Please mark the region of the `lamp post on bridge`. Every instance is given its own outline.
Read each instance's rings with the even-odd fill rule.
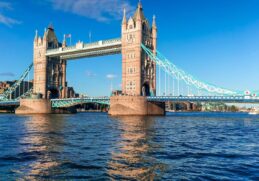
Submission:
[[[110,90],[112,94],[113,88],[113,80],[116,76],[117,75],[109,74],[107,75],[106,76],[108,80],[109,78],[110,82]]]

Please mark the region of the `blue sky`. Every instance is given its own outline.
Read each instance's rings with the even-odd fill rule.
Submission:
[[[196,77],[207,82],[231,89],[246,90],[244,89],[259,90],[259,0],[159,0],[142,0],[145,15],[150,21],[154,13],[156,15],[158,30],[158,49],[175,64]],[[36,28],[42,36],[45,27],[51,22],[60,41],[62,41],[63,34],[72,33],[72,44],[79,40],[89,42],[89,32],[91,32],[93,41],[120,37],[121,29],[122,8],[124,7],[131,12],[136,8],[138,0],[31,0],[24,1],[16,0],[0,0],[0,51],[1,55],[0,62],[0,80],[10,80],[18,78],[22,72],[32,61],[32,44]],[[91,95],[109,95],[111,82],[106,75],[115,77],[112,82],[114,88],[120,88],[121,78],[121,55],[110,56],[68,61],[67,77],[69,86],[74,86],[77,91]]]

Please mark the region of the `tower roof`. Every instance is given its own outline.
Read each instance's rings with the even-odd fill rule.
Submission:
[[[153,15],[153,19],[152,26],[154,28],[156,28],[156,17],[157,16]]]
[[[141,20],[145,20],[146,19],[144,15],[142,5],[140,1],[139,1],[137,9],[134,14],[133,18],[135,22],[139,17]]]
[[[54,30],[54,27],[52,23],[50,23],[48,27],[48,29]]]
[[[126,16],[126,9],[124,7],[123,12],[123,19],[122,24],[126,24],[127,23]]]

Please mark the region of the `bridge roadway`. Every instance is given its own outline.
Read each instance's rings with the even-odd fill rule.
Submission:
[[[78,42],[77,44],[73,46],[69,46],[62,48],[63,47],[52,49],[48,49],[46,53],[47,58],[48,57],[60,57],[61,59],[68,60],[81,58],[101,56],[113,54],[120,54],[121,52],[121,38],[117,38],[115,39],[105,40],[89,43]]]
[[[80,104],[89,103],[96,103],[109,105],[110,98],[108,97],[85,97],[83,98],[75,98],[59,99],[51,99],[52,107],[55,108],[69,107]]]
[[[20,104],[21,103],[17,100],[12,100],[8,101],[0,101],[0,107],[3,106],[19,106]]]
[[[234,103],[254,103],[259,104],[259,97],[241,96],[149,96],[151,97],[147,97],[147,100],[151,102],[164,102],[168,101],[181,102],[213,102]],[[80,104],[89,103],[96,103],[109,105],[110,98],[108,97],[85,97],[83,98],[77,98],[57,99],[51,99],[52,107],[55,108],[69,107]],[[8,101],[0,101],[0,106],[19,106],[19,101],[15,101],[12,100]]]
[[[155,96],[153,97],[147,97],[148,101],[159,102],[171,101],[180,102],[215,102],[234,103],[259,103],[259,97],[243,96]]]

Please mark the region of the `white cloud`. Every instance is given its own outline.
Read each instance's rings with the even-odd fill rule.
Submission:
[[[97,20],[97,21],[106,22],[116,19],[117,20],[122,18],[122,11],[124,7],[128,10],[126,11],[131,11],[134,9],[130,3],[129,0],[48,0],[51,2],[54,9],[61,10],[65,12],[70,12],[74,14]]]
[[[15,24],[21,24],[21,22],[16,20],[12,18],[7,17],[0,13],[0,23],[4,24],[10,27]]]
[[[12,18],[5,15],[1,12],[0,13],[0,23],[4,24],[10,27],[13,25],[18,24],[22,23],[21,22],[17,20]],[[13,9],[10,3],[5,2],[1,2],[0,0],[0,11],[7,10],[11,10]]]
[[[11,10],[12,9],[11,4],[6,2],[1,2],[0,0],[0,9],[6,9]]]
[[[0,72],[0,76],[4,76],[13,77],[15,76],[15,74],[11,72],[2,72],[1,74]]]
[[[106,77],[108,79],[113,79],[117,77],[117,75],[111,74],[107,74]]]
[[[90,71],[86,71],[86,76],[89,77],[96,77],[98,75]]]

